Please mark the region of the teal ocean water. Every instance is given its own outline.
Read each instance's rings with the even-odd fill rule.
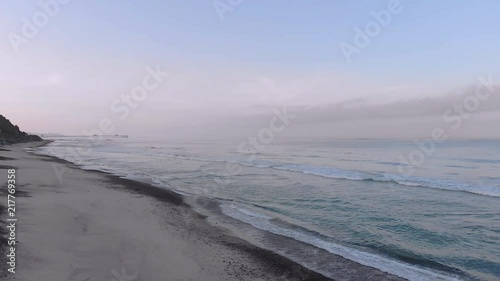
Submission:
[[[261,245],[284,255],[326,275],[331,270],[325,253],[339,255],[359,263],[411,280],[500,280],[500,141],[450,141],[438,145],[434,153],[410,175],[400,173],[408,166],[400,162],[400,155],[407,155],[418,148],[412,141],[299,139],[274,142],[258,152],[238,153],[238,142],[205,142],[175,143],[136,140],[88,141],[80,139],[57,139],[52,143],[40,149],[39,153],[53,155],[73,162],[87,169],[97,169],[133,179],[149,182],[185,195],[195,208],[213,215],[209,220],[222,225],[226,222],[231,230],[244,229],[241,234]],[[285,250],[277,237],[300,241],[294,250]],[[215,210],[204,202],[217,203]]]

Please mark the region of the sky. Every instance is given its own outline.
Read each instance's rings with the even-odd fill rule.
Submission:
[[[435,128],[445,128],[453,138],[500,138],[500,131],[495,129],[500,119],[499,87],[495,81],[500,81],[500,38],[498,34],[500,1],[437,1],[385,0],[363,1],[292,0],[260,1],[238,0],[131,1],[63,0],[15,1],[1,0],[0,6],[0,112],[27,132],[75,134],[98,132],[169,138],[186,138],[190,139],[240,137],[258,133],[269,125],[278,112],[288,111],[294,117],[283,123],[287,129],[274,133],[285,136],[322,136],[342,138],[375,137],[412,138],[429,136]],[[456,106],[469,101],[467,112],[459,113]],[[478,89],[492,94],[482,100],[477,97]]]

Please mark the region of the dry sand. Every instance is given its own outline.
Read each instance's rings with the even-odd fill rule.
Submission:
[[[17,168],[16,205],[17,227],[16,274],[7,273],[5,252],[1,253],[0,278],[4,280],[35,281],[57,281],[61,280],[80,281],[124,281],[201,280],[205,281],[240,280],[331,280],[272,252],[258,248],[222,229],[212,226],[183,202],[182,197],[174,193],[142,183],[122,179],[100,172],[85,171],[68,162],[53,157],[37,155],[28,152],[24,149],[44,143],[8,145],[0,149],[0,213],[2,225],[2,237],[6,236],[7,168]],[[372,268],[365,267],[339,257],[335,265],[338,269],[340,280],[401,280]],[[3,239],[1,252],[8,248]]]

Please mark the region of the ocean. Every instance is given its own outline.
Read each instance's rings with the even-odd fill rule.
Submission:
[[[400,173],[407,166],[399,159],[419,149],[415,142],[395,140],[369,140],[291,139],[277,140],[256,152],[240,153],[236,141],[212,141],[180,143],[131,139],[103,140],[90,140],[75,138],[56,138],[49,145],[39,148],[37,153],[52,155],[75,163],[85,169],[106,171],[126,178],[147,182],[182,194],[193,208],[207,216],[207,221],[229,230],[251,242],[281,254],[327,276],[331,276],[332,268],[329,255],[339,255],[356,262],[411,280],[500,280],[500,141],[486,140],[451,140],[440,144],[411,175]]]

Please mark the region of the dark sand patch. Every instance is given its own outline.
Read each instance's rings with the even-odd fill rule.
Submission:
[[[15,160],[17,159],[6,157],[0,156],[0,160],[4,161]]]

